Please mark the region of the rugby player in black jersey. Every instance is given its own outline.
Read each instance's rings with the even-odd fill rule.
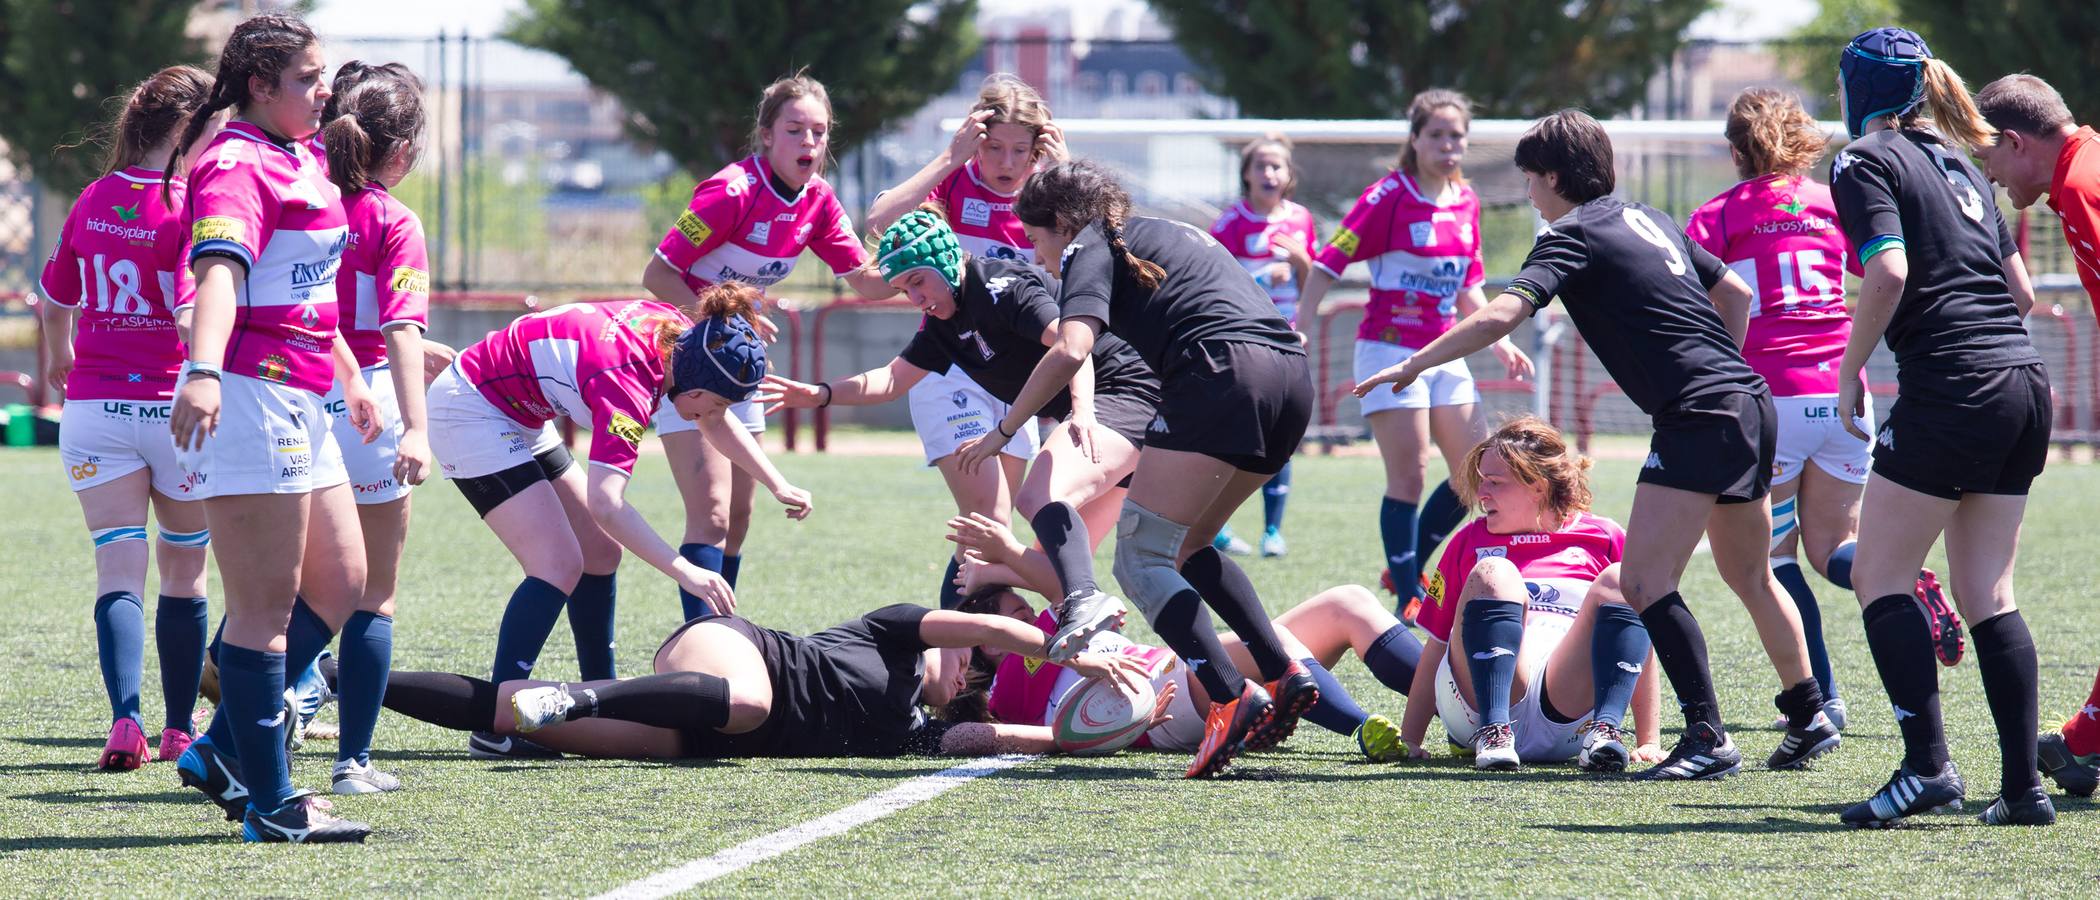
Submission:
[[[1876,435],[1853,575],[1870,648],[1906,747],[1902,764],[1874,796],[1841,812],[1846,824],[1877,827],[1941,808],[1959,809],[1966,789],[1946,746],[1930,632],[1909,587],[1920,564],[1943,533],[1953,595],[1970,628],[1988,705],[1999,734],[2002,770],[1999,796],[1980,817],[1987,824],[2051,824],[2056,814],[2036,772],[2037,658],[2031,635],[2013,600],[2013,565],[2029,486],[2045,465],[2051,424],[2051,396],[2046,372],[2022,322],[2034,299],[2022,261],[1985,178],[1966,157],[1995,137],[1955,73],[1913,32],[1886,27],[1858,35],[1842,52],[1840,81],[1848,128],[1855,139],[1831,163],[1832,192],[1839,220],[1865,274],[1840,375],[1839,409],[1860,416],[1864,401],[1856,377],[1882,338],[1897,359],[1898,398]]]

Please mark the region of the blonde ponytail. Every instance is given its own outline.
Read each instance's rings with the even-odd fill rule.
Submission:
[[[1928,58],[1923,61],[1924,98],[1921,107],[1929,113],[1929,119],[1936,130],[1949,139],[1960,142],[1973,150],[1992,146],[1997,132],[1981,115],[1960,76],[1941,59]],[[1905,125],[1918,121],[1921,117],[1915,109],[1906,119]]]

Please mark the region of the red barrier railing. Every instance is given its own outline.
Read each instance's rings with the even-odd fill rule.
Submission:
[[[2058,303],[2036,310],[2058,323],[2065,335],[2061,381],[2068,396],[2059,398],[2052,387],[2052,404],[2055,408],[2056,420],[2052,425],[2052,433],[2056,442],[2067,449],[2088,436],[2077,433],[2077,421],[2079,370],[2079,342],[2080,330],[2074,317]]]
[[[787,347],[789,355],[788,378],[802,382],[805,366],[804,359],[805,353],[799,349],[802,345],[803,324],[801,310],[791,301],[783,299],[773,307],[779,311],[784,319],[781,343]],[[782,414],[784,448],[790,452],[798,452],[801,411],[794,409],[785,409]]]
[[[45,346],[41,312],[38,308],[41,299],[32,291],[0,291],[0,308],[19,302],[36,321],[35,373],[11,373],[29,379],[17,385],[24,390],[27,404],[42,408],[49,400],[49,387],[42,376],[49,368],[48,352]]]
[[[434,307],[468,306],[497,307],[515,306],[528,310],[537,309],[540,305],[539,298],[535,295],[524,293],[480,291],[437,291],[430,294],[430,305]]]
[[[824,355],[826,325],[830,316],[843,311],[863,311],[881,309],[911,310],[916,308],[910,301],[897,298],[879,300],[843,299],[824,305],[815,312],[810,327],[810,354],[811,358],[810,381],[820,382],[826,379]],[[829,409],[819,408],[813,413],[814,450],[825,453],[828,447]]]
[[[1354,310],[1360,312],[1368,306],[1367,299],[1330,300],[1322,304],[1319,311],[1320,322],[1314,361],[1315,383],[1317,388],[1328,378],[1331,351],[1334,345],[1332,330],[1339,314]],[[1317,425],[1331,427],[1337,424],[1339,403],[1343,395],[1353,391],[1356,382],[1346,376],[1324,386],[1317,398]]]

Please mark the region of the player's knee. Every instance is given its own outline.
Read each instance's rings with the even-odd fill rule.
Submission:
[[[761,726],[771,714],[771,689],[757,689],[741,688],[732,681],[729,696],[729,716],[720,731],[727,734],[737,734],[749,732]]]
[[[524,566],[527,575],[544,581],[558,588],[565,594],[573,592],[584,571],[584,557],[581,549],[573,544],[545,548],[538,552],[527,555]]]
[[[1513,599],[1523,593],[1523,579],[1517,567],[1506,558],[1490,556],[1477,561],[1468,576],[1462,595],[1466,600],[1487,597],[1501,599]]]
[[[1113,573],[1123,591],[1150,621],[1168,598],[1187,585],[1176,567],[1177,553],[1188,532],[1188,527],[1172,522],[1134,503],[1125,502],[1119,519]]]

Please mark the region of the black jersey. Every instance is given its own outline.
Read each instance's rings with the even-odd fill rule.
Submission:
[[[1886,344],[1897,357],[1900,378],[1904,372],[1958,373],[2040,363],[2008,288],[2003,261],[2017,250],[1986,180],[1963,154],[1951,151],[1933,131],[1887,129],[1854,141],[1835,157],[1831,166],[1832,192],[1840,222],[1856,257],[1863,262],[1887,247],[1904,247],[1909,273],[1885,333]]]
[[[1728,272],[1723,262],[1689,238],[1669,215],[1645,206],[1606,196],[1583,203],[1541,231],[1525,264],[1508,289],[1542,310],[1557,294],[1580,333],[1628,399],[1650,416],[1674,409],[1690,398],[1709,394],[1766,390],[1763,381],[1746,363],[1706,292]]]
[[[964,370],[993,397],[1012,404],[1048,348],[1041,342],[1044,331],[1061,313],[1044,273],[1032,265],[1012,260],[970,258],[966,263],[962,289],[958,292],[956,313],[946,321],[926,315],[919,331],[899,355],[908,363],[931,372],[945,372],[951,364]],[[1096,395],[1128,391],[1154,399],[1158,390],[1158,379],[1127,343],[1111,334],[1102,334],[1092,351]],[[1036,413],[1062,420],[1070,413],[1070,388],[1063,388]]]
[[[1098,222],[1080,231],[1064,251],[1060,305],[1065,317],[1086,316],[1100,320],[1108,331],[1127,341],[1161,378],[1173,377],[1184,354],[1192,352],[1199,341],[1216,340],[1264,344],[1289,353],[1303,354],[1303,346],[1274,303],[1231,254],[1206,231],[1179,222],[1134,216],[1122,228],[1123,241],[1132,253],[1161,267],[1166,273],[1157,289],[1143,287],[1103,236]]]
[[[923,680],[923,652],[929,648],[920,635],[920,624],[928,608],[899,603],[807,636],[757,627],[747,630],[770,671],[773,694],[771,714],[761,728],[748,735],[727,736],[737,755],[801,757],[824,756],[897,756],[912,748],[915,733],[927,725],[918,704]]]

